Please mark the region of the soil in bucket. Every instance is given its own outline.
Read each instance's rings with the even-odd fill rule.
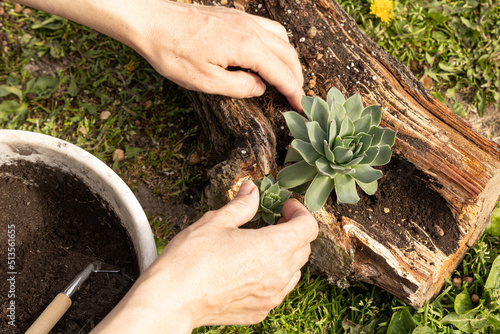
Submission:
[[[34,321],[58,293],[62,291],[71,280],[92,261],[98,260],[120,268],[121,273],[94,273],[72,299],[73,304],[50,333],[88,333],[113,308],[129,289],[139,274],[138,264],[129,238],[118,217],[103,198],[93,192],[77,177],[40,163],[21,161],[16,164],[0,166],[0,246],[2,258],[0,262],[0,333],[23,333]]]

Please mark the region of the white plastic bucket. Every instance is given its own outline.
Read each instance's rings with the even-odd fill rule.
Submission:
[[[37,163],[43,163],[49,166],[71,174],[81,180],[94,192],[107,201],[111,209],[118,215],[132,242],[137,258],[140,272],[144,271],[156,258],[156,248],[153,235],[147,218],[140,204],[130,189],[116,173],[96,157],[81,148],[62,140],[49,136],[32,132],[15,130],[0,130],[0,165],[11,164],[21,160]]]

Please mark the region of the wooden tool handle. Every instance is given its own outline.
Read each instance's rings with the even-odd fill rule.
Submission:
[[[26,332],[25,334],[47,334],[55,325],[69,308],[71,305],[71,299],[63,293],[59,293]]]

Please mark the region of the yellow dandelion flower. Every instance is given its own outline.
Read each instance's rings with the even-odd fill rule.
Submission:
[[[372,0],[371,3],[370,9],[370,13],[373,14],[379,18],[384,22],[388,24],[390,23],[390,21],[394,19],[393,14],[392,16],[392,11],[394,7],[394,3],[393,0]]]

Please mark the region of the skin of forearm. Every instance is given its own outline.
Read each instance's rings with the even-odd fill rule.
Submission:
[[[146,274],[135,284],[127,294],[105,319],[99,323],[97,327],[92,330],[91,334],[138,333],[144,333],[187,334],[192,333],[193,328],[191,316],[183,310],[184,300],[176,300],[176,295],[175,282],[170,283],[163,281],[153,287],[146,283],[144,277],[149,275]],[[169,298],[161,298],[161,305],[156,305],[150,293],[159,293],[158,286],[163,287],[171,292]]]

